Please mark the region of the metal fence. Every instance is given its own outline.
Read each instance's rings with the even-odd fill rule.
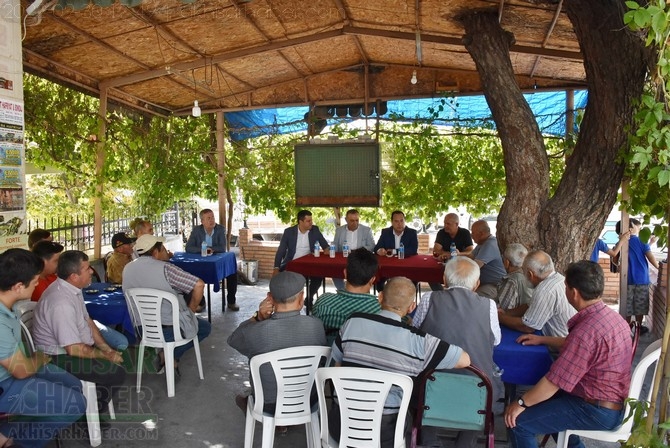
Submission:
[[[111,245],[111,240],[113,235],[120,232],[132,233],[129,224],[136,216],[143,217],[152,222],[155,235],[167,235],[188,234],[192,225],[190,213],[182,212],[180,218],[180,204],[176,204],[173,208],[161,214],[149,216],[140,211],[123,213],[123,215],[108,215],[103,217],[102,228],[102,246]],[[66,217],[49,217],[33,220],[27,220],[28,232],[36,228],[40,228],[50,231],[54,240],[64,245],[66,250],[78,250],[85,251],[94,249],[94,215],[75,215]]]

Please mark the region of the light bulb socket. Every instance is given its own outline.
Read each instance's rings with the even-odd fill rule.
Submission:
[[[200,108],[197,100],[195,100],[194,103],[194,105],[192,109],[192,116],[195,117],[200,117],[201,115],[201,110]]]
[[[417,79],[417,71],[415,70],[413,70],[412,76],[410,81],[413,85],[417,84],[418,80]]]

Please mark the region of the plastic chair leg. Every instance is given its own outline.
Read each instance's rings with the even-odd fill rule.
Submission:
[[[273,448],[274,443],[275,431],[275,423],[274,418],[263,418],[262,423],[262,448]]]
[[[96,390],[95,383],[82,380],[82,392],[86,399],[87,400],[86,411],[87,424],[91,447],[98,447],[101,443],[101,433],[99,421],[99,416]]]
[[[254,400],[253,396],[249,396],[247,405],[245,425],[245,429],[244,448],[252,448],[254,436],[256,422],[254,418],[251,413],[251,409],[253,408]]]
[[[169,398],[174,397],[175,393],[174,362],[174,344],[166,344],[164,347],[165,364],[165,368],[167,387],[167,395]]]
[[[204,379],[203,368],[202,369],[201,355],[200,351],[198,338],[196,337],[193,341],[193,345],[197,363],[199,374],[200,379],[202,380]]]
[[[138,394],[141,387],[141,383],[143,367],[145,350],[145,346],[143,342],[140,342],[138,353],[138,362],[137,377],[136,386]]]

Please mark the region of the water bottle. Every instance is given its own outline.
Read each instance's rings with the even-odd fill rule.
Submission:
[[[320,257],[320,246],[318,242],[317,241],[314,245],[314,249],[313,253],[314,257]]]
[[[348,257],[349,253],[349,246],[347,241],[345,240],[343,244],[343,257]]]
[[[336,246],[334,241],[330,243],[329,254],[330,258],[335,258],[336,250]]]
[[[450,246],[450,255],[452,259],[456,257],[457,257],[458,254],[457,249],[455,243],[452,242]]]
[[[405,253],[404,244],[402,243],[400,243],[400,245],[397,252],[398,252],[398,259],[404,259],[405,257]]]

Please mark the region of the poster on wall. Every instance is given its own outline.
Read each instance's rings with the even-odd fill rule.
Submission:
[[[12,247],[27,247],[26,222],[24,150],[24,112],[23,103],[21,102],[0,97],[0,252]]]

